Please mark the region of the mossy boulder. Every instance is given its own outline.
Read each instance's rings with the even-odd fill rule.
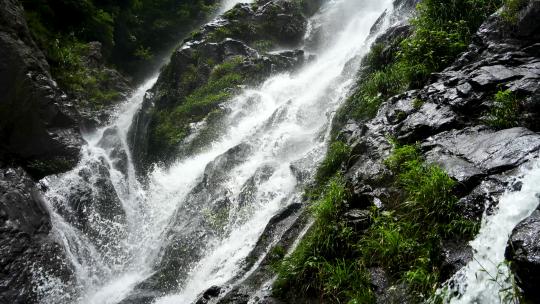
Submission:
[[[162,71],[157,82],[148,94],[130,132],[130,143],[133,149],[138,171],[145,171],[151,164],[161,161],[166,163],[181,154],[189,154],[212,139],[217,131],[207,124],[207,128],[197,140],[186,142],[186,138],[193,133],[193,125],[205,119],[211,122],[217,122],[224,112],[221,105],[235,95],[246,85],[256,85],[273,73],[296,68],[304,62],[304,54],[300,50],[268,53],[273,49],[279,47],[293,48],[299,44],[305,31],[307,23],[303,6],[294,1],[274,0],[276,1],[259,1],[253,4],[239,4],[219,18],[203,26],[200,31],[194,32],[173,54],[170,62]]]

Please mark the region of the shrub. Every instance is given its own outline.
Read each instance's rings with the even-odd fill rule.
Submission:
[[[340,168],[347,159],[350,153],[350,147],[340,141],[334,141],[330,146],[328,150],[325,158],[322,162],[317,171],[316,176],[316,183],[320,185],[324,185]]]
[[[152,128],[153,132],[151,139],[156,144],[160,146],[166,151],[172,151],[189,133],[190,129],[189,125],[194,122],[200,121],[209,113],[217,109],[219,105],[230,98],[240,84],[246,80],[246,75],[243,74],[240,69],[244,59],[241,55],[230,59],[214,67],[207,81],[204,85],[200,86],[187,95],[182,102],[172,109],[166,109],[159,112],[155,120],[159,124]],[[198,76],[196,74],[197,68],[194,66],[185,70],[181,80],[185,87],[189,87],[196,82]]]
[[[488,115],[487,122],[490,125],[497,128],[509,128],[517,126],[519,123],[520,101],[516,94],[509,90],[500,90],[495,94],[494,99],[494,104]]]
[[[373,207],[371,211],[372,224],[366,232],[356,231],[347,225],[343,218],[350,195],[343,180],[339,175],[330,179],[318,200],[311,207],[315,222],[293,254],[277,266],[278,278],[274,286],[275,296],[288,297],[298,292],[306,296],[316,294],[331,303],[374,303],[374,295],[370,284],[369,267],[383,267],[394,281],[405,283],[412,297],[417,301],[428,298],[436,289],[440,282],[441,242],[448,237],[470,238],[476,232],[477,226],[465,219],[457,212],[455,204],[457,200],[453,193],[455,182],[439,168],[425,163],[418,148],[413,145],[399,146],[394,143],[395,149],[385,163],[395,176],[394,187],[403,191],[403,199],[395,206],[387,206],[387,210],[383,211]]]
[[[506,22],[511,25],[515,25],[517,23],[519,11],[525,7],[529,2],[529,0],[505,0],[504,2],[505,6],[501,13],[501,18]]]
[[[290,298],[298,295],[296,291],[305,296],[317,295],[317,298],[324,298],[336,303],[351,301],[351,303],[373,303],[373,294],[369,287],[369,275],[361,260],[356,259],[354,253],[355,236],[351,228],[347,227],[341,219],[345,201],[348,199],[349,193],[341,176],[337,175],[331,179],[324,188],[322,196],[313,204],[311,208],[315,221],[310,230],[293,253],[276,266],[278,277],[274,285],[274,293],[278,296]]]

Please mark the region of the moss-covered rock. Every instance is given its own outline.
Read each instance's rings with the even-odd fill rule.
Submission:
[[[219,18],[203,26],[201,30],[193,33],[173,54],[170,62],[163,70],[156,84],[149,93],[131,131],[130,139],[138,169],[143,170],[156,161],[169,161],[179,153],[181,144],[192,132],[192,125],[205,119],[216,122],[223,113],[220,105],[239,92],[244,85],[254,85],[261,82],[272,73],[296,68],[304,62],[303,51],[288,51],[277,53],[267,52],[278,47],[293,47],[299,44],[305,31],[307,22],[304,13],[304,6],[294,1],[273,0],[275,1],[259,1],[253,4],[239,4]],[[203,130],[204,139],[183,146],[183,152],[189,152],[210,140],[215,133],[211,130]]]

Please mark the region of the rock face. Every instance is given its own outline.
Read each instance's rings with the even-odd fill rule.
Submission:
[[[170,63],[164,68],[155,86],[151,89],[134,121],[130,134],[130,141],[137,169],[143,172],[153,163],[160,161],[166,162],[177,154],[189,153],[190,147],[197,145],[183,141],[193,132],[189,124],[194,124],[204,119],[209,113],[219,111],[219,103],[199,107],[193,111],[191,117],[184,118],[186,127],[175,123],[175,129],[186,129],[183,134],[163,137],[164,123],[176,108],[186,103],[186,97],[208,84],[212,74],[224,63],[240,58],[240,62],[236,62],[235,72],[244,76],[243,85],[255,85],[272,73],[286,70],[290,71],[303,64],[305,55],[302,50],[268,53],[269,50],[279,47],[293,48],[298,45],[304,34],[307,22],[303,11],[313,11],[321,1],[304,1],[305,9],[285,0],[258,1],[254,4],[239,4],[220,18],[205,25],[173,53]],[[226,91],[237,92],[238,84],[233,84]],[[179,151],[180,142],[187,147]]]
[[[505,257],[512,262],[511,267],[516,276],[519,286],[524,290],[526,297],[534,303],[540,302],[540,292],[537,287],[540,281],[540,210],[535,210],[531,216],[524,220],[514,228],[505,253]]]
[[[20,168],[0,168],[0,237],[1,241],[0,246],[0,303],[36,303],[35,284],[39,284],[39,278],[34,278],[33,265],[38,262],[45,267],[44,271],[51,271],[68,277],[70,272],[62,262],[62,250],[49,236],[51,224],[49,215],[38,190],[28,175]]]
[[[389,181],[390,173],[384,163],[392,148],[387,140],[388,136],[396,138],[400,143],[419,143],[421,151],[428,162],[440,165],[458,184],[459,205],[465,217],[480,220],[486,205],[495,205],[499,197],[519,174],[517,168],[534,161],[540,150],[540,138],[538,126],[540,91],[540,59],[538,30],[540,22],[531,17],[539,12],[540,2],[532,1],[520,13],[516,24],[510,25],[496,14],[491,17],[482,25],[468,50],[449,67],[440,73],[433,75],[428,85],[421,89],[407,92],[389,99],[380,108],[375,118],[362,122],[350,121],[341,126],[338,137],[349,144],[352,149],[345,176],[354,192],[354,199],[349,213],[373,205],[382,207],[391,206],[400,193],[394,189]],[[535,288],[538,284],[539,249],[537,245],[540,235],[540,213],[537,211],[515,229],[507,251],[507,258],[513,262],[513,268],[526,295],[536,302],[540,300]],[[494,94],[500,90],[509,90],[520,99],[520,110],[516,114],[519,127],[503,129],[489,126],[486,118],[494,104]],[[449,277],[472,258],[471,250],[462,239],[448,239],[443,246],[442,255],[444,279]],[[389,296],[383,292],[379,297],[379,303],[387,303]],[[399,29],[392,29],[385,34],[391,37]]]
[[[36,46],[31,37],[27,27],[22,8],[16,0],[1,0],[0,5],[0,68],[0,127],[0,157],[18,162],[28,169],[30,173],[38,177],[63,171],[74,165],[78,161],[79,151],[82,140],[79,130],[77,112],[51,78],[48,65],[42,53]]]

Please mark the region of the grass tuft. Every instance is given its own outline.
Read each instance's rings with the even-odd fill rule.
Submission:
[[[516,94],[509,90],[500,90],[495,94],[494,99],[494,104],[489,114],[487,119],[487,123],[492,126],[501,129],[514,127],[518,126],[519,122],[520,105],[520,101]]]

